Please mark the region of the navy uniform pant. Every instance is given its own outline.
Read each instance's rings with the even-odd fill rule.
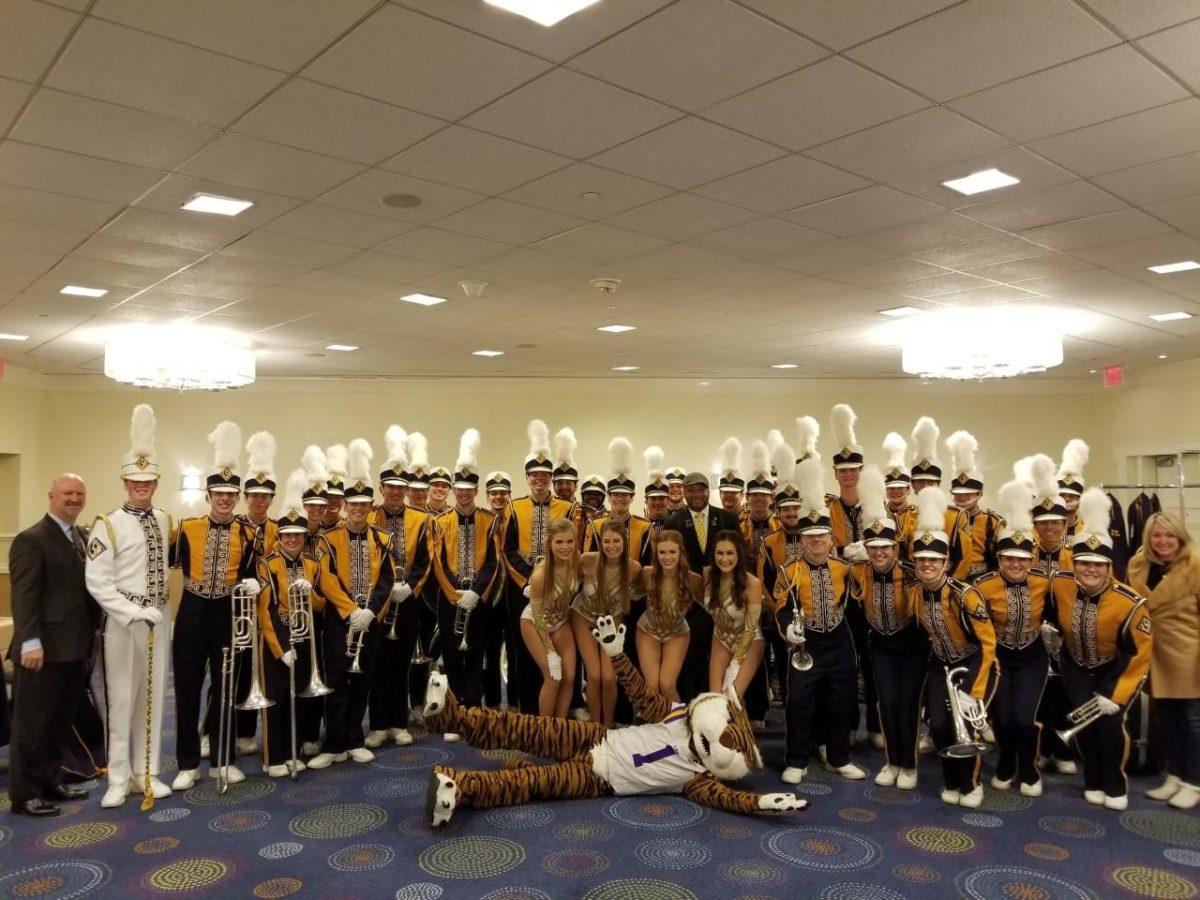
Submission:
[[[967,794],[977,787],[981,757],[953,758],[941,754],[958,741],[950,708],[946,680],[947,666],[935,656],[930,656],[926,685],[926,707],[929,720],[930,735],[941,757],[944,787]],[[969,694],[982,662],[982,653],[977,649],[970,656],[950,665],[950,669],[967,668],[966,672],[958,675],[955,682],[958,689]],[[995,686],[994,669],[985,692],[985,700],[989,698]],[[979,735],[970,725],[966,726],[968,740],[979,740]]]
[[[878,717],[884,738],[887,763],[904,769],[916,769],[922,695],[927,672],[930,649],[928,640],[914,623],[892,635],[884,635],[873,630],[869,633],[870,663],[877,688]]]
[[[997,657],[1000,669],[996,693],[990,706],[999,755],[995,776],[1005,782],[1017,777],[1022,784],[1035,784],[1039,779],[1037,756],[1042,729],[1037,720],[1037,714],[1049,671],[1049,660],[1042,641],[1038,639],[1019,651],[997,646]]]
[[[849,627],[844,622],[828,635],[818,635],[809,629],[807,649],[813,660],[813,666],[804,672],[789,667],[789,679],[786,712],[786,736],[785,765],[806,768],[810,759],[816,755],[819,743],[825,745],[827,762],[836,768],[850,762],[850,700],[857,690],[857,659]]]
[[[1126,711],[1123,707],[1117,714],[1101,717],[1078,733],[1075,739],[1083,760],[1085,790],[1103,792],[1106,796],[1119,797],[1127,794],[1128,784],[1123,767],[1128,748],[1128,738],[1124,725]],[[1092,670],[1080,668],[1064,651],[1060,663],[1064,689],[1073,710],[1097,694],[1110,698],[1122,668],[1119,657]]]

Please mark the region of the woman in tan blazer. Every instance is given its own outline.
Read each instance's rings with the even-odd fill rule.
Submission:
[[[1168,776],[1163,785],[1146,792],[1151,799],[1165,800],[1177,809],[1192,809],[1200,800],[1200,558],[1193,553],[1193,541],[1177,516],[1159,511],[1147,519],[1142,546],[1130,562],[1128,573],[1130,586],[1147,598],[1154,629],[1150,687],[1168,756]]]

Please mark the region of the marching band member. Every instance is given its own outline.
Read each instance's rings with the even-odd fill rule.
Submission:
[[[1074,573],[1058,572],[1052,580],[1048,622],[1062,634],[1060,669],[1070,706],[1075,710],[1090,701],[1096,707],[1097,719],[1080,730],[1077,737],[1084,767],[1085,801],[1114,810],[1126,810],[1128,803],[1128,782],[1123,769],[1129,742],[1124,723],[1127,707],[1142,688],[1149,666],[1152,645],[1151,623],[1146,601],[1128,586],[1114,580],[1112,573],[1112,540],[1108,532],[1110,503],[1102,491],[1093,487],[1085,491],[1079,503],[1080,525],[1073,544]]]
[[[289,588],[296,584],[309,589],[311,609],[325,604],[316,587],[319,580],[320,562],[304,550],[309,527],[302,499],[308,477],[303,469],[297,469],[288,477],[282,514],[277,523],[278,548],[258,563],[258,579],[263,588],[257,599],[259,623],[266,652],[261,655],[265,693],[273,705],[262,711],[264,740],[263,745],[265,772],[269,777],[285,777],[292,773],[291,720],[292,690],[301,691],[313,675],[311,660],[316,656],[309,648],[298,649],[291,639]],[[305,707],[312,707],[308,716],[320,715],[320,697],[305,698],[296,694],[295,699],[298,734]],[[309,622],[309,641],[319,641],[319,634]],[[297,758],[296,771],[303,771],[305,764]]]
[[[964,714],[962,724],[971,740],[978,740],[972,723],[982,721],[996,680],[995,637],[986,602],[978,592],[969,591],[967,584],[949,577],[950,539],[944,528],[949,499],[939,487],[927,486],[917,497],[918,517],[917,530],[912,539],[912,557],[917,580],[910,588],[919,623],[930,639],[932,651],[927,670],[925,707],[929,718],[930,736],[942,756],[943,781],[942,802],[978,809],[983,800],[983,788],[978,782],[979,756],[958,757],[945,755],[956,743],[956,729],[949,690],[955,690],[954,700]],[[961,668],[966,668],[950,688],[951,674]]]
[[[305,472],[306,486],[302,499],[308,530],[305,543],[304,552],[319,559],[325,552],[322,527],[328,506],[327,485],[329,477],[324,451],[318,445],[309,445],[302,455],[301,465]]]
[[[749,571],[759,578],[763,543],[769,534],[782,526],[772,509],[775,488],[768,444],[761,439],[751,443],[751,476],[747,484],[747,501],[740,518],[740,525],[746,551],[746,563]],[[779,674],[787,675],[780,667],[779,660],[787,655],[787,647],[774,628],[772,603],[760,604],[761,628],[765,637],[764,661],[746,691],[745,705],[752,722],[759,723],[764,721],[770,702],[770,679],[768,671],[775,672],[777,687]]]
[[[548,553],[535,566],[529,581],[529,601],[521,615],[520,630],[530,656],[541,671],[541,684],[538,699],[538,714],[542,716],[564,718],[572,705],[577,663],[576,643],[570,622],[572,604],[579,591],[582,574],[580,558],[573,525],[568,518],[554,518],[549,524],[547,530]]]
[[[1049,661],[1041,633],[1050,582],[1046,574],[1030,570],[1034,551],[1029,486],[1016,480],[1002,486],[997,497],[1005,526],[997,535],[994,547],[998,569],[978,577],[972,590],[982,596],[989,609],[995,634],[999,680],[991,706],[999,758],[990,786],[999,790],[1009,790],[1015,777],[1024,796],[1038,796],[1043,792],[1037,762],[1040,728],[1035,718],[1048,676]]]
[[[488,708],[499,709],[508,705],[504,693],[503,660],[515,658],[513,643],[519,636],[509,632],[509,603],[525,603],[521,592],[512,590],[505,567],[498,563],[491,601],[485,607],[485,639],[483,673],[483,702]],[[497,560],[503,559],[503,547],[511,498],[511,477],[504,471],[495,471],[487,475],[484,484],[487,507],[495,515],[491,528],[491,539],[496,548]],[[509,692],[515,696],[516,688],[514,681],[509,678]]]
[[[555,465],[551,477],[553,492],[556,498],[574,503],[579,479],[579,473],[575,465],[574,458],[578,443],[572,428],[564,427],[557,432],[554,439],[554,455]]]
[[[774,597],[776,583],[787,565],[800,556],[802,550],[800,524],[801,498],[792,477],[795,467],[794,452],[787,443],[778,445],[774,454],[774,469],[781,474],[775,488],[774,501],[775,513],[781,526],[768,534],[760,545],[757,576],[770,596]]]
[[[865,772],[850,760],[850,711],[857,692],[857,658],[844,610],[850,595],[847,564],[833,556],[833,542],[819,459],[815,454],[793,467],[799,497],[801,554],[782,568],[773,588],[776,626],[796,654],[807,654],[811,663],[805,668],[789,665],[786,711],[785,768],[780,778],[787,784],[800,784],[806,775],[809,759],[817,753],[818,733],[822,734],[828,768],[851,780],[865,779]]]
[[[606,515],[597,515],[591,520],[585,550],[592,553],[599,549],[602,528],[609,522],[620,525],[628,531],[627,551],[631,559],[640,560],[648,556],[651,537],[650,521],[629,511],[636,491],[636,485],[632,478],[634,455],[633,447],[628,440],[622,437],[615,437],[609,442],[612,476],[605,487],[609,499],[611,511]]]
[[[709,677],[709,691],[723,692],[732,686],[741,699],[761,665],[765,646],[760,622],[763,603],[762,582],[749,572],[746,547],[740,533],[726,530],[716,534],[712,555],[713,565],[707,568],[704,577],[705,609],[713,619],[713,633],[710,652]]]
[[[796,418],[799,454],[792,465],[811,458],[820,458],[817,448],[817,444],[820,434],[820,426],[815,417],[807,415]],[[783,477],[784,473],[791,472],[792,468],[787,469],[778,469],[779,477]],[[779,439],[776,446],[782,446],[783,442]]]
[[[176,753],[179,769],[172,786],[175,791],[193,788],[199,772],[201,700],[206,669],[209,675],[211,701],[207,706],[204,729],[210,740],[210,776],[218,777],[218,718],[222,713],[220,691],[223,655],[232,639],[233,590],[240,582],[257,594],[260,588],[255,577],[255,531],[233,514],[241,489],[241,477],[236,471],[242,446],[241,431],[233,422],[220,422],[207,439],[214,448],[214,465],[208,474],[206,486],[210,509],[208,515],[181,520],[172,552],[172,565],[182,570],[183,590],[173,629],[176,638],[173,657],[173,673],[176,707]],[[248,690],[251,672],[247,664],[236,653],[228,703],[235,703]],[[236,753],[236,727],[228,735],[227,759],[232,761]],[[232,764],[227,769],[229,783],[240,783],[246,776]]]
[[[438,624],[441,654],[451,688],[466,706],[482,705],[485,619],[478,607],[489,602],[498,564],[493,530],[494,514],[475,505],[479,484],[477,465],[480,437],[477,429],[469,428],[462,434],[454,483],[455,506],[438,518],[438,545],[434,560],[434,570],[442,595],[438,605]],[[449,734],[443,736],[448,741],[457,740],[457,735]]]
[[[409,469],[405,476],[407,482],[406,505],[409,509],[427,514],[426,522],[428,546],[431,560],[435,554],[438,539],[436,518],[429,513],[429,481],[431,469],[429,461],[427,439],[421,432],[413,432],[407,436],[406,446],[409,463]],[[419,608],[419,638],[428,651],[427,656],[437,657],[436,647],[430,646],[437,632],[437,613],[440,590],[425,590],[418,598]],[[410,692],[409,697],[410,707],[420,708],[423,702],[424,684],[427,680],[429,665],[420,663],[412,666],[409,675]]]
[[[408,730],[411,661],[418,641],[422,604],[420,596],[429,572],[430,554],[426,514],[405,506],[409,461],[407,455],[407,434],[399,425],[391,425],[384,434],[388,458],[379,474],[381,501],[368,515],[369,523],[387,533],[395,577],[391,600],[379,627],[381,636],[374,649],[369,706],[370,730],[364,742],[366,748],[375,749],[387,739],[398,745],[412,744],[413,739]]]
[[[664,478],[668,488],[668,494],[667,511],[668,515],[686,508],[686,504],[684,496],[684,482],[687,474],[682,468],[675,467],[665,470]]]
[[[588,475],[579,486],[580,501],[572,510],[571,518],[576,527],[581,551],[586,549],[591,539],[593,523],[606,516],[605,504],[607,499],[607,490],[605,478],[594,473]]]
[[[943,472],[937,452],[937,444],[941,431],[930,416],[919,417],[912,434],[915,460],[911,469],[911,487],[916,494],[930,487],[940,487]],[[948,503],[944,515],[943,531],[947,535],[949,543],[949,566],[947,574],[958,581],[966,578],[973,563],[972,554],[973,550],[972,539],[967,527],[965,514],[956,507]]]
[[[1083,472],[1090,456],[1090,446],[1081,439],[1073,438],[1064,447],[1057,476],[1060,495],[1067,513],[1066,526],[1066,535],[1069,539],[1075,535],[1078,527],[1077,514],[1081,496],[1085,488]]]
[[[665,479],[665,455],[660,446],[652,445],[643,450],[643,457],[647,470],[647,479],[644,491],[644,509],[646,517],[650,524],[651,546],[662,528],[667,516],[670,499],[670,488]],[[639,560],[644,567],[652,564],[652,550],[648,549],[649,555]]]
[[[160,475],[155,449],[155,416],[149,405],[141,404],[134,408],[130,427],[131,447],[122,464],[121,474],[128,499],[122,507],[96,519],[88,538],[85,578],[88,591],[105,612],[102,645],[107,716],[107,788],[100,807],[121,807],[131,789],[144,790],[147,804],[170,795],[172,790],[158,778],[166,669],[170,658],[171,628],[162,626],[168,601],[168,559],[172,525],[166,512],[151,505]]]
[[[744,514],[743,503],[746,485],[745,481],[741,476],[742,444],[736,437],[729,437],[722,444],[720,449],[721,463],[718,486],[718,490],[721,507],[727,512],[740,517]]]
[[[1004,527],[1004,520],[990,509],[981,509],[979,505],[983,489],[982,477],[975,465],[979,442],[968,432],[960,430],[953,433],[945,440],[950,453],[953,472],[951,494],[954,506],[962,513],[966,530],[971,540],[971,559],[966,578],[971,581],[988,572],[995,572],[998,565],[994,546],[999,533]]]
[[[531,448],[523,463],[530,494],[512,502],[504,540],[504,563],[513,587],[529,600],[529,578],[538,561],[546,557],[548,550],[549,522],[559,518],[574,519],[571,502],[553,497],[549,489],[553,467],[550,459],[549,430],[542,420],[534,419],[526,426]],[[538,707],[536,677],[532,674],[538,668],[523,643],[518,642],[516,659],[509,658],[517,682],[521,711],[533,713]],[[509,623],[514,634],[522,631],[519,617]],[[524,608],[524,603],[513,604]]]
[[[643,568],[641,576],[641,590],[645,597],[645,608],[636,625],[636,641],[641,671],[647,685],[672,702],[679,703],[677,682],[688,648],[690,633],[687,613],[702,589],[702,576],[689,570],[682,533],[663,528],[652,543],[653,563]]]
[[[916,508],[909,500],[911,485],[911,476],[906,464],[907,442],[898,432],[890,432],[885,436],[882,446],[886,456],[885,487],[887,498],[887,514],[897,525],[898,552],[906,548],[916,524]]]
[[[450,492],[456,479],[443,467],[438,466],[431,469],[428,474],[428,488],[427,511],[434,519],[452,510],[449,501]]]
[[[336,527],[342,522],[346,479],[348,470],[348,450],[345,444],[336,444],[326,448],[325,455],[329,476],[325,493],[328,503],[324,522],[322,524],[322,530],[327,531]]]
[[[426,438],[421,432],[414,432],[408,435],[406,443],[407,453],[410,463],[410,470],[406,475],[407,486],[406,495],[406,504],[409,508],[428,513],[429,474],[430,470],[428,451],[428,443]]]
[[[326,599],[322,639],[326,672],[325,680],[332,691],[325,699],[326,738],[322,752],[308,762],[310,768],[321,769],[350,758],[362,764],[374,760],[374,753],[364,746],[363,719],[367,710],[370,685],[368,675],[379,629],[370,626],[394,597],[395,576],[388,533],[368,523],[374,494],[371,467],[371,447],[360,437],[349,444],[344,492],[346,519],[324,533],[326,551],[321,561],[318,591]]]
[[[864,547],[867,559],[850,565],[850,596],[861,606],[869,629],[870,660],[878,693],[878,709],[884,742],[885,764],[875,778],[875,784],[912,791],[917,785],[917,747],[922,695],[930,651],[929,642],[918,626],[908,587],[912,579],[910,570],[899,561],[899,528],[887,512],[884,475],[874,466],[864,468],[860,484]]]

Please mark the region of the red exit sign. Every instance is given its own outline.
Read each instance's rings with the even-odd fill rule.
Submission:
[[[1109,388],[1119,386],[1123,380],[1123,366],[1117,365],[1105,367],[1103,371],[1104,386]]]

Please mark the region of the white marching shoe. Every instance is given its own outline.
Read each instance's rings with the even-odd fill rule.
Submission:
[[[982,785],[978,785],[971,791],[960,796],[959,805],[969,808],[977,808],[981,806],[984,796],[984,790]]]
[[[210,741],[209,736],[205,735],[200,738],[200,758],[205,759],[210,758]]]
[[[307,764],[308,768],[317,770],[326,768],[335,763],[340,763],[348,760],[348,753],[345,752],[336,754],[329,752],[323,752],[309,760]]]
[[[1145,796],[1151,799],[1161,801],[1169,801],[1180,789],[1182,785],[1182,781],[1180,777],[1175,775],[1168,775],[1162,785],[1158,787],[1145,790]]]
[[[1014,778],[1002,779],[997,775],[993,775],[990,781],[990,786],[994,789],[1000,791],[1008,791],[1012,786]]]
[[[388,736],[393,743],[399,746],[405,746],[413,743],[414,739],[410,732],[405,728],[393,728],[389,729]]]
[[[236,742],[236,751],[237,755],[248,755],[253,754],[257,751],[258,747],[256,739],[252,737],[246,737],[244,738],[238,738]]]
[[[1087,803],[1095,805],[1103,806],[1105,801],[1105,796],[1103,792],[1099,790],[1084,790],[1084,798]]]
[[[854,763],[850,762],[838,767],[826,766],[832,771],[840,775],[847,780],[861,780],[866,778],[866,772]]]
[[[175,777],[172,784],[173,789],[179,791],[185,791],[191,789],[195,784],[199,774],[199,769],[191,769],[189,770],[180,770]]]
[[[1043,791],[1043,785],[1040,779],[1032,783],[1020,783],[1019,790],[1021,795],[1029,797],[1037,797],[1042,795]]]
[[[301,754],[307,756],[314,756],[320,753],[321,747],[320,742],[311,741],[309,742],[304,742],[301,746]]]
[[[236,765],[228,765],[226,773],[226,779],[229,784],[234,784],[243,782],[247,779],[245,775]],[[210,766],[210,777],[215,779],[219,777],[221,770],[220,766]]]
[[[443,735],[444,742],[451,743],[457,742],[461,740],[460,734],[453,732],[445,732]]]
[[[269,766],[264,770],[267,776],[273,778],[279,778],[291,776],[292,766],[290,761],[287,763]],[[296,772],[298,773],[303,771],[307,768],[304,762],[297,760],[296,765]]]
[[[1200,787],[1187,783],[1182,783],[1179,791],[1167,802],[1172,808],[1183,810],[1190,810],[1197,806],[1200,801]]]
[[[1128,806],[1128,795],[1112,796],[1105,795],[1103,805],[1108,809],[1118,811],[1124,811]]]
[[[1070,759],[1054,759],[1055,770],[1060,774],[1071,775],[1077,774],[1078,770],[1076,762]]]
[[[781,774],[781,780],[785,783],[796,785],[802,783],[807,773],[807,767],[800,767],[790,766],[785,768]]]
[[[106,790],[101,801],[101,807],[107,809],[116,808],[122,806],[125,802],[128,795],[128,789],[127,785],[111,784]]]
[[[365,747],[355,748],[348,751],[350,759],[358,763],[370,763],[376,758],[373,752]]]
[[[388,732],[385,730],[373,730],[369,732],[364,741],[365,748],[375,749],[380,747],[388,737]]]
[[[874,779],[875,785],[891,787],[896,784],[900,771],[899,767],[891,765],[885,765],[877,774]]]
[[[426,810],[431,826],[440,827],[450,821],[457,804],[457,789],[453,780],[447,776],[431,770],[426,800]]]
[[[896,780],[896,788],[903,790],[913,790],[917,787],[918,773],[917,769],[905,769],[901,768]]]
[[[163,799],[172,795],[172,788],[168,786],[156,777],[152,776],[150,782],[151,788],[151,792],[155,799]]]
[[[918,753],[921,755],[926,755],[934,752],[935,748],[932,739],[929,734],[924,734],[920,736],[918,743]]]
[[[948,789],[949,788],[941,790],[940,794],[940,798],[942,802],[952,805],[959,805],[962,796],[960,790]]]

